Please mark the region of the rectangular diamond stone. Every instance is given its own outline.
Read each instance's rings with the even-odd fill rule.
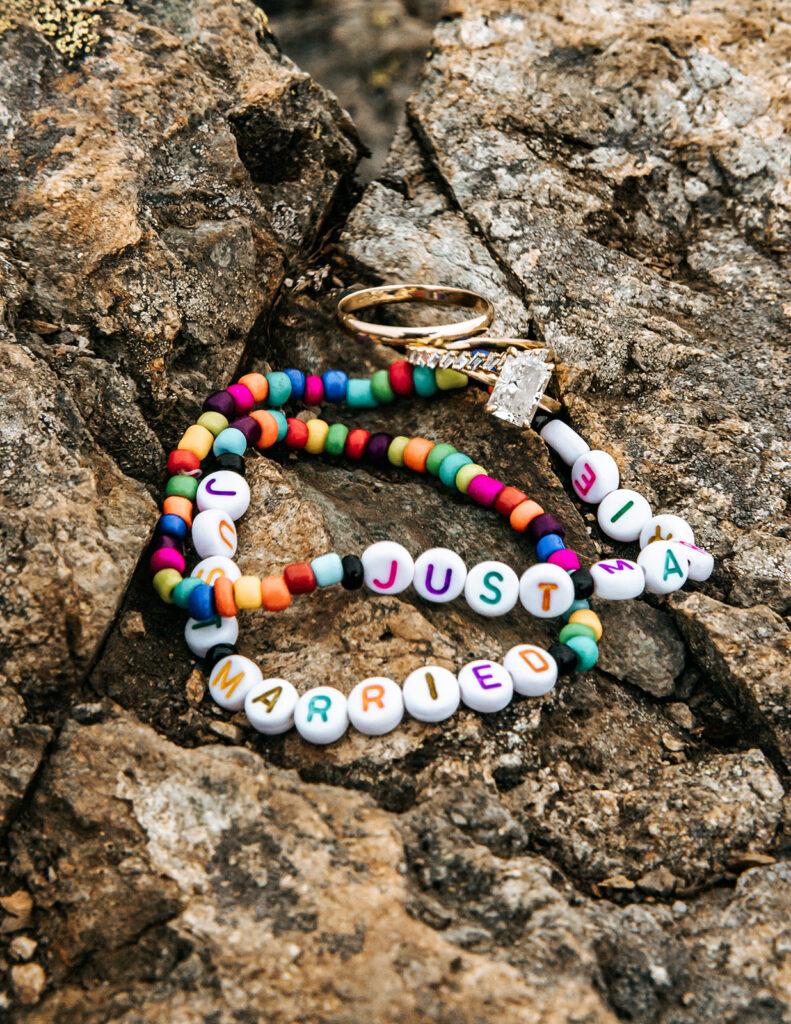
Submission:
[[[488,411],[497,417],[519,426],[529,424],[551,378],[551,369],[544,360],[548,353],[544,348],[507,354],[503,365],[486,407]]]

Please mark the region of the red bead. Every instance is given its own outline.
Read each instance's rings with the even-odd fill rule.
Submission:
[[[496,499],[494,505],[495,510],[500,514],[509,517],[512,511],[520,504],[527,499],[528,496],[515,487],[507,486],[499,493]]]
[[[289,590],[293,594],[300,594],[309,593],[316,589],[317,584],[314,572],[309,564],[303,562],[301,563],[293,563],[285,567],[283,571],[283,575]]]
[[[200,460],[194,452],[187,450],[173,450],[168,457],[168,471],[171,476],[178,475],[183,475],[196,476],[200,474]]]
[[[366,445],[370,437],[370,433],[363,429],[357,428],[350,431],[347,437],[344,452],[347,457],[354,459],[362,459]]]
[[[414,392],[413,371],[411,364],[404,360],[398,360],[391,364],[388,371],[390,385],[395,393],[399,395],[409,395]]]
[[[287,418],[287,431],[285,439],[286,446],[290,448],[304,448],[308,440],[309,432],[308,428],[305,422],[296,418]]]

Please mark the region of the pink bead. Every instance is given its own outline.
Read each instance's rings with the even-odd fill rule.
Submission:
[[[556,565],[568,572],[571,572],[580,568],[580,562],[576,553],[570,549],[562,549],[551,554],[548,559],[548,563]]]
[[[505,485],[501,482],[490,477],[484,474],[480,474],[472,479],[468,486],[467,491],[468,496],[485,507],[492,507],[498,495],[503,490]]]
[[[246,414],[255,407],[255,399],[249,388],[242,384],[233,384],[226,388],[227,392],[233,397],[235,404],[237,416],[241,416]]]
[[[306,375],[305,390],[303,398],[305,405],[309,406],[316,406],[322,403],[324,396],[324,391],[322,379],[316,375]]]
[[[175,569],[183,574],[186,563],[183,555],[175,549],[162,547],[155,551],[152,555],[149,563],[150,571],[154,574],[163,569]]]

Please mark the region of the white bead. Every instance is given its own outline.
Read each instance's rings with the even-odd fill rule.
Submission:
[[[455,675],[448,670],[439,666],[430,665],[415,670],[408,676],[403,685],[403,698],[406,709],[413,718],[423,722],[438,722],[449,718],[457,710],[461,697],[459,684]]]
[[[191,576],[200,579],[205,583],[211,585],[219,578],[224,577],[233,582],[240,578],[241,572],[236,564],[229,558],[222,556],[211,556],[199,562],[192,571]]]
[[[521,576],[519,587],[519,594],[522,604],[529,613],[540,618],[553,618],[562,615],[571,605],[575,599],[574,586],[569,574],[559,566],[549,563],[531,566]]]
[[[511,676],[501,664],[484,659],[478,659],[467,664],[459,671],[458,680],[463,703],[474,710],[485,713],[490,713],[502,710],[512,699],[514,687]]]
[[[193,618],[188,618],[184,630],[185,640],[190,650],[198,657],[204,657],[212,647],[218,644],[234,644],[238,638],[239,629],[237,617],[222,618],[216,614],[214,618],[203,621],[199,621]]]
[[[553,689],[558,677],[558,669],[556,661],[549,652],[537,646],[529,644],[521,644],[509,649],[503,660],[503,666],[512,677],[514,690],[521,695],[535,697],[544,695]]]
[[[321,745],[328,744],[336,741],[345,733],[348,726],[347,699],[339,690],[328,686],[319,686],[308,691],[298,699],[294,713],[294,724],[300,735],[309,742]]]
[[[383,541],[370,545],[363,553],[361,559],[364,571],[364,581],[367,587],[376,593],[397,594],[406,589],[413,580],[414,562],[408,551],[402,545],[389,541]]]
[[[713,556],[708,552],[686,541],[679,541],[685,555],[689,561],[689,573],[688,578],[696,582],[701,582],[707,580],[711,575],[713,571],[715,562]]]
[[[627,542],[637,541],[644,527],[652,516],[651,506],[645,497],[631,489],[619,489],[611,492],[602,499],[597,512],[599,526],[606,535],[618,541]]]
[[[199,510],[214,509],[219,509],[226,512],[233,520],[237,520],[245,513],[250,503],[250,490],[246,481],[241,475],[228,470],[218,470],[205,477],[201,482],[197,490],[196,503]]]
[[[294,724],[294,712],[298,699],[298,693],[294,686],[286,680],[278,678],[263,679],[248,690],[245,698],[244,707],[245,713],[252,726],[259,732],[269,735],[276,735],[288,731]]]
[[[193,521],[191,534],[193,546],[199,557],[203,558],[219,555],[232,558],[237,549],[238,538],[236,529],[232,518],[222,510],[216,509],[209,509],[196,515]]]
[[[209,692],[215,703],[227,710],[238,711],[244,706],[246,697],[251,688],[259,684],[262,679],[262,673],[256,664],[244,656],[233,654],[220,659],[211,670],[209,681]]]
[[[620,480],[618,467],[614,459],[606,452],[599,450],[592,450],[576,459],[572,469],[571,481],[577,495],[583,500],[591,504],[597,504],[602,501],[605,496],[618,488]]]
[[[371,677],[357,684],[349,694],[347,708],[350,722],[360,732],[366,735],[375,736],[386,734],[396,728],[403,718],[404,704],[401,688],[391,679],[384,677]]]
[[[559,419],[553,419],[540,431],[540,435],[547,445],[553,449],[567,465],[572,466],[581,456],[590,451],[590,447],[585,440],[563,421]]]
[[[645,588],[645,578],[641,567],[633,561],[626,559],[615,558],[595,563],[589,569],[594,582],[594,594],[598,597],[608,600],[623,600],[635,598],[641,594]]]
[[[651,518],[644,526],[639,537],[640,547],[645,548],[652,543],[672,540],[678,542],[686,542],[693,545],[695,541],[694,533],[688,522],[679,516],[672,514],[660,514]]]
[[[512,568],[502,562],[490,560],[482,562],[473,567],[468,573],[464,590],[465,599],[470,607],[479,614],[489,617],[504,615],[514,607],[519,597],[519,579]]]
[[[447,548],[433,548],[422,553],[414,563],[413,586],[420,596],[429,601],[436,603],[445,603],[458,597],[463,591],[467,574],[466,564],[458,554]]]
[[[638,564],[642,567],[645,577],[645,588],[649,593],[666,594],[680,589],[687,581],[689,569],[689,561],[679,543],[668,541],[657,541],[650,544],[639,553]]]

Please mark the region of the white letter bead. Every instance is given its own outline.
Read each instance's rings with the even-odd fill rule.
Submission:
[[[571,480],[575,491],[581,499],[591,504],[598,504],[607,495],[618,488],[620,480],[619,471],[614,459],[606,452],[599,450],[593,450],[581,456],[576,460],[572,469]]]
[[[256,664],[249,659],[240,655],[235,654],[220,659],[211,670],[209,681],[209,692],[214,701],[221,707],[227,710],[238,711],[244,706],[246,697],[251,688],[258,685],[262,680],[262,674]]]
[[[550,563],[533,565],[522,574],[519,587],[519,594],[522,604],[529,613],[540,618],[553,618],[562,615],[571,605],[575,599],[574,586],[569,574],[559,566]]]
[[[437,722],[445,720],[455,713],[460,702],[460,688],[456,676],[448,670],[439,666],[429,665],[413,671],[403,683],[403,698],[406,709],[413,718],[423,722]]]
[[[237,617],[221,618],[217,613],[214,618],[203,621],[199,621],[193,618],[188,618],[184,632],[186,643],[190,650],[198,657],[204,657],[212,647],[218,644],[234,644],[238,638],[239,629]]]
[[[328,686],[321,686],[309,690],[298,699],[294,714],[294,724],[300,735],[309,742],[320,745],[328,744],[336,741],[345,733],[348,726],[347,699],[339,690]]]
[[[645,586],[645,578],[642,568],[632,560],[615,558],[595,563],[589,569],[594,582],[594,592],[596,596],[608,600],[623,600],[635,598],[644,592]]]
[[[572,466],[583,455],[590,451],[590,447],[585,440],[563,421],[559,419],[554,419],[549,421],[541,431],[540,435],[547,445],[553,449],[567,465]]]
[[[650,519],[643,528],[639,536],[640,547],[644,549],[651,543],[670,540],[694,544],[694,533],[690,525],[682,518],[673,514],[659,514]]]
[[[519,580],[513,569],[502,562],[492,560],[482,562],[473,567],[468,573],[464,589],[465,598],[468,604],[475,612],[488,617],[504,615],[515,606],[519,595]]]
[[[406,589],[413,580],[414,570],[414,562],[408,551],[402,545],[389,541],[383,541],[370,545],[363,553],[361,559],[364,571],[364,581],[367,587],[376,593],[397,594]]]
[[[509,649],[503,660],[503,666],[512,677],[514,690],[521,695],[533,697],[542,696],[551,691],[554,687],[558,677],[557,663],[550,653],[536,645],[522,644]]]
[[[294,712],[298,699],[298,693],[294,686],[286,680],[278,678],[263,679],[248,689],[244,703],[245,714],[253,727],[259,732],[269,735],[276,735],[287,731],[294,725]]]
[[[191,533],[193,546],[200,559],[218,555],[232,558],[236,551],[238,541],[237,532],[233,520],[226,512],[218,509],[209,509],[196,515],[193,521]]]
[[[688,581],[689,561],[679,543],[668,541],[657,541],[649,544],[638,555],[638,564],[642,567],[645,577],[645,588],[649,593],[666,594],[680,589]]]
[[[689,562],[689,569],[688,578],[696,582],[701,582],[707,580],[712,574],[714,567],[714,558],[710,553],[686,541],[680,541],[683,551]]]
[[[366,735],[376,736],[388,733],[397,727],[403,718],[404,704],[401,688],[391,679],[384,677],[373,677],[364,680],[356,685],[349,695],[347,705],[349,720],[358,731]]]
[[[602,499],[597,512],[599,526],[606,535],[618,541],[627,542],[636,541],[647,522],[652,518],[652,511],[647,499],[634,490],[626,489],[619,489],[611,492]]]
[[[462,593],[467,575],[466,565],[459,555],[447,548],[433,548],[422,553],[414,563],[414,571],[413,586],[420,596],[429,601],[437,603],[443,603],[453,600]]]
[[[246,511],[250,503],[250,490],[246,481],[241,475],[228,470],[219,470],[208,475],[201,482],[197,490],[196,503],[199,510],[216,509],[226,512],[234,520],[239,519]]]
[[[459,672],[458,679],[462,699],[465,705],[479,712],[490,713],[502,710],[511,701],[513,694],[513,680],[503,665],[484,659],[467,663]]]
[[[222,556],[211,556],[200,561],[192,571],[191,576],[201,579],[205,583],[211,585],[220,577],[225,577],[234,582],[241,577],[241,572],[236,564],[229,558]]]

